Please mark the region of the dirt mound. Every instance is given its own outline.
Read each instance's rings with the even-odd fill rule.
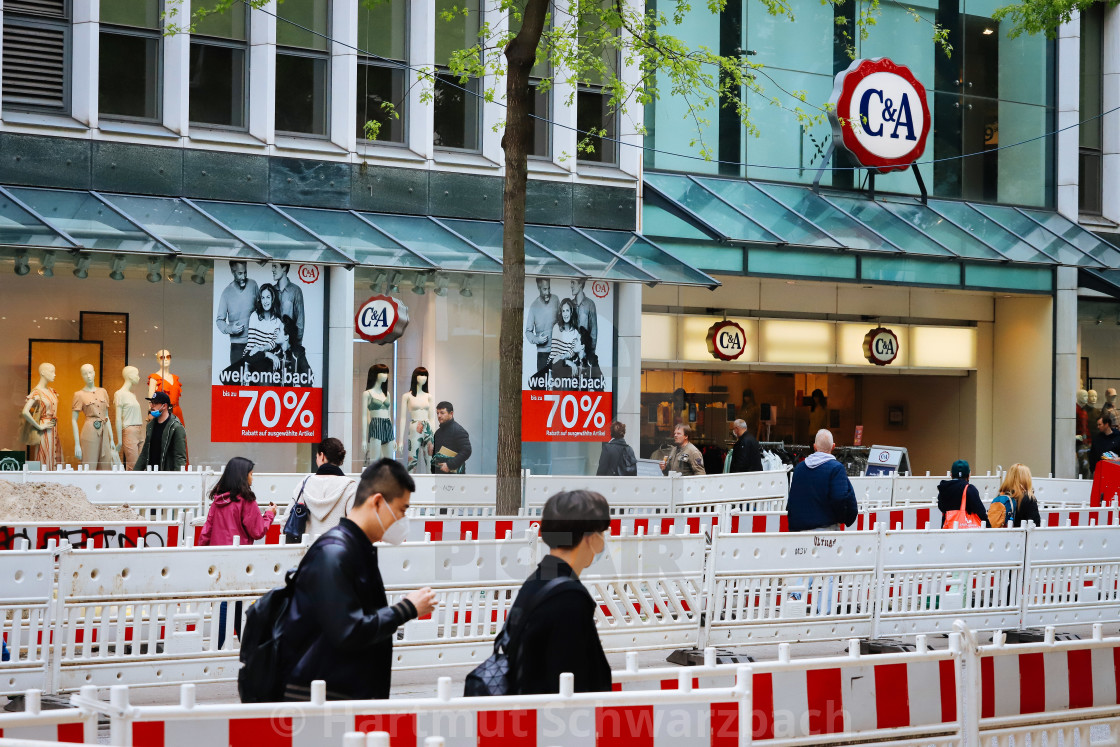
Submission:
[[[35,482],[25,483],[16,483],[0,480],[0,522],[37,522],[116,521],[137,519],[137,513],[126,506],[98,506],[88,500],[84,491],[78,487]]]

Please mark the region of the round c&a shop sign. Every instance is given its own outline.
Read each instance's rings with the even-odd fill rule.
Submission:
[[[862,166],[876,169],[880,173],[907,169],[922,155],[931,126],[931,118],[924,87],[907,67],[896,64],[888,58],[856,59],[847,69],[836,76],[830,103],[829,117],[833,127],[834,142],[851,153]]]
[[[897,336],[892,330],[882,327],[878,327],[869,331],[865,336],[863,344],[863,351],[866,359],[874,365],[885,366],[891,364],[897,357],[899,353],[899,340]]]
[[[408,308],[397,299],[390,296],[376,295],[366,301],[358,311],[355,317],[355,330],[360,337],[371,342],[386,344],[399,339],[408,325]]]
[[[731,361],[740,357],[745,350],[747,341],[744,329],[737,323],[727,320],[714,323],[709,329],[706,336],[706,342],[710,354],[719,359],[726,361]]]

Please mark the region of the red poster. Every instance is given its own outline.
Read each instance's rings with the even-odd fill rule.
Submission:
[[[305,442],[321,440],[321,425],[318,413],[322,412],[322,388],[212,386],[211,441],[217,442]]]
[[[530,442],[553,441],[603,441],[609,439],[609,427],[613,410],[611,392],[552,391],[522,391],[522,441]]]

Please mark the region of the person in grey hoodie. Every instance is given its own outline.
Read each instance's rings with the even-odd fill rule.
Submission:
[[[813,453],[794,468],[787,500],[788,529],[792,532],[819,530],[839,530],[841,525],[850,526],[855,522],[858,514],[858,505],[854,489],[843,465],[839,463],[831,453],[834,446],[833,435],[826,429],[821,429],[816,434]]]
[[[341,468],[345,461],[346,449],[338,439],[328,438],[320,442],[316,458],[317,470],[315,474],[308,477],[294,490],[293,499],[306,503],[309,513],[306,533],[314,537],[324,533],[338,524],[340,520],[348,514],[354,503],[357,482],[347,476]]]

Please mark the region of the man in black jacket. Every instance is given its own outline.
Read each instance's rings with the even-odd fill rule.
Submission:
[[[1094,437],[1088,456],[1090,474],[1094,474],[1096,465],[1104,454],[1110,452],[1120,454],[1120,431],[1116,430],[1114,419],[1112,411],[1102,411],[1102,415],[1098,418],[1097,423],[1098,434]]]
[[[602,447],[596,476],[637,476],[637,462],[635,454],[624,438],[626,431],[626,425],[619,421],[613,421],[610,430],[612,438]]]
[[[322,535],[308,550],[295,579],[295,593],[284,622],[280,654],[286,700],[309,700],[311,681],[325,679],[328,700],[385,699],[390,695],[393,635],[407,621],[430,614],[436,603],[432,590],[427,587],[410,593],[397,603],[389,606],[378,566],[377,550],[372,543],[382,541],[398,545],[407,535],[407,512],[415,482],[398,462],[386,458],[364,469],[351,511],[339,524]]]
[[[523,585],[510,611],[508,621],[511,639],[507,652],[511,679],[510,694],[533,694],[558,693],[561,673],[573,673],[575,692],[605,692],[611,690],[611,673],[595,624],[596,603],[577,577],[604,552],[610,523],[609,505],[601,494],[578,490],[559,493],[548,499],[542,511],[540,527],[541,537],[551,550]],[[547,597],[535,598],[551,581],[558,578],[570,579],[548,588]]]
[[[469,436],[466,430],[454,420],[453,406],[448,400],[437,403],[436,414],[439,426],[433,437],[432,450],[432,473],[452,473],[461,474],[465,472],[465,463],[472,453]]]
[[[975,515],[981,519],[985,527],[990,527],[986,510],[976,487],[969,484],[970,472],[970,466],[966,460],[956,460],[951,467],[951,479],[941,481],[938,486],[938,507],[942,512],[942,528],[945,528],[946,513],[955,510],[960,510],[962,495],[966,496],[965,507],[967,513]]]
[[[732,454],[729,469],[730,473],[745,472],[759,472],[763,470],[762,461],[762,449],[756,438],[749,431],[746,423],[742,418],[734,421],[732,431],[737,439],[732,449]]]

